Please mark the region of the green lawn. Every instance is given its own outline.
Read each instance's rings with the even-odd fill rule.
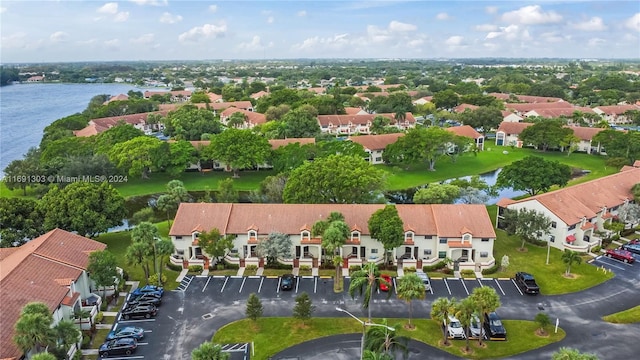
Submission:
[[[620,312],[608,315],[603,317],[603,321],[604,320],[611,323],[623,324],[636,323],[640,322],[640,305]]]
[[[306,326],[301,324],[298,320],[291,318],[261,318],[255,323],[247,319],[234,322],[227,325],[218,330],[213,338],[213,342],[221,344],[227,343],[254,342],[256,354],[255,359],[266,359],[291,346],[316,338],[339,334],[356,333],[361,332],[361,325],[349,318],[315,318],[309,321]],[[509,340],[504,342],[485,342],[487,347],[481,348],[476,345],[477,341],[471,341],[472,354],[464,354],[462,351],[465,345],[465,341],[452,341],[452,345],[445,347],[440,345],[442,338],[442,333],[437,323],[429,319],[417,319],[413,321],[417,328],[412,331],[406,331],[403,327],[407,319],[389,319],[388,324],[397,328],[398,333],[426,343],[458,356],[476,359],[506,357],[538,348],[562,340],[566,334],[560,328],[557,334],[551,334],[547,337],[538,337],[534,333],[537,327],[532,321],[503,320],[509,335]]]
[[[116,257],[118,262],[118,266],[124,269],[129,275],[129,280],[134,281],[140,281],[143,286],[146,282],[146,281],[142,267],[128,265],[125,259],[126,248],[127,249],[131,242],[130,232],[126,231],[121,232],[107,233],[99,236],[97,240],[106,244],[107,244],[107,250],[113,253]],[[163,273],[167,278],[167,283],[164,287],[168,290],[172,290],[177,288],[178,284],[175,280],[180,273],[166,268],[163,268]],[[166,222],[157,223],[161,236],[166,237],[168,233],[168,227]],[[164,263],[168,262],[168,257],[165,257]]]
[[[574,279],[569,279],[563,276],[567,266],[561,260],[562,251],[551,248],[550,257],[550,264],[546,265],[547,248],[534,246],[530,244],[525,244],[526,252],[519,251],[521,240],[515,236],[508,236],[503,230],[496,230],[497,238],[494,244],[494,254],[496,261],[500,263],[503,255],[508,254],[510,266],[505,270],[485,277],[513,277],[517,271],[525,271],[533,274],[543,294],[548,295],[570,293],[586,289],[599,284],[613,277],[612,273],[604,273],[594,266],[584,262],[579,265],[574,264],[571,268],[571,273],[575,275]],[[490,215],[495,218],[495,211],[491,211]]]

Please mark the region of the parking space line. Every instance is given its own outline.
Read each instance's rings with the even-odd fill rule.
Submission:
[[[518,291],[521,294],[519,295],[523,295],[523,294],[518,285],[516,284],[514,279],[510,279],[514,286]]]
[[[130,320],[123,320],[118,322],[121,323],[125,323],[142,322],[154,322],[157,320],[153,319],[132,319]]]
[[[449,295],[451,295],[451,291],[450,289],[447,281],[445,277],[444,279],[443,279],[447,289],[449,293]]]
[[[261,277],[260,286],[259,284],[258,293],[262,292],[261,291],[262,285],[263,285],[264,277]]]
[[[314,277],[314,295],[317,291],[317,282],[318,278],[316,277]]]
[[[480,285],[480,287],[481,287],[485,286],[483,285],[481,279],[477,279],[477,280]]]
[[[506,295],[504,291],[499,283],[499,281],[498,280],[494,278],[494,280],[496,284],[502,293],[503,296]]]
[[[604,258],[608,260],[611,260],[617,263],[621,263],[620,264],[632,267],[634,265],[627,263],[626,263],[623,261],[618,260],[614,258],[608,257],[605,256]]]
[[[205,291],[207,286],[208,286],[209,282],[211,279],[211,277],[209,277],[207,281],[202,290],[203,293]]]
[[[137,345],[148,345],[148,342],[138,342]]]
[[[229,279],[229,277],[226,277],[220,292],[222,293],[224,290],[227,283]]]
[[[280,276],[278,279],[277,289],[276,293],[279,293],[280,290],[281,278]]]
[[[605,260],[611,260],[608,258],[604,258],[606,259],[596,259],[596,261],[603,264],[607,266],[613,267],[623,271],[625,271],[626,270],[622,267],[618,266],[614,264],[612,264],[606,261],[603,260],[607,259]]]
[[[298,290],[300,281],[300,277],[297,277],[296,280],[296,291],[294,292],[298,293]]]
[[[394,290],[395,295],[397,295],[397,290],[396,279],[394,276],[392,279]]]
[[[460,280],[464,288],[466,293],[467,293],[468,296],[469,294],[469,292],[466,286],[465,282],[463,278],[458,279]]]
[[[144,359],[144,356],[129,356],[125,357],[115,357],[109,358],[112,360],[117,360],[134,359]]]
[[[244,285],[247,278],[248,277],[243,277],[243,278],[240,288],[238,292],[240,293],[242,290]]]

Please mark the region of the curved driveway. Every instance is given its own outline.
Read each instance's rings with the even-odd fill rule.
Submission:
[[[558,318],[567,335],[563,341],[513,357],[519,359],[550,359],[552,353],[561,347],[573,347],[585,352],[595,353],[602,359],[635,359],[640,351],[640,324],[622,325],[610,324],[601,320],[601,316],[640,305],[640,263],[616,274],[613,279],[590,289],[576,293],[552,296],[501,296],[502,307],[498,311],[502,318],[530,320],[542,309],[554,320]],[[149,350],[152,359],[188,359],[191,350],[207,340],[221,327],[230,322],[244,318],[246,296],[242,293],[229,294],[218,291],[210,292],[205,283],[209,281],[204,278],[196,278],[185,292],[174,291],[166,294],[154,327],[153,336],[162,339]],[[345,359],[342,355],[359,350],[359,334],[341,335],[342,341],[321,342],[318,346],[311,344],[290,348],[273,359],[317,359],[312,356],[322,353],[322,360]],[[331,317],[342,316],[334,310],[337,305],[357,315],[366,317],[358,299],[352,300],[346,292],[330,297],[312,296],[316,309],[314,317]],[[264,308],[264,316],[291,316],[293,294],[288,293],[270,297],[261,295]],[[371,303],[372,317],[403,318],[407,316],[407,307],[404,302],[394,299],[383,299]],[[424,302],[414,302],[414,318],[429,317],[431,303],[435,297],[428,297]],[[446,353],[431,347],[428,358],[456,358]],[[317,350],[313,353],[314,345],[318,350],[321,344],[324,352]],[[428,345],[411,345],[417,349]]]

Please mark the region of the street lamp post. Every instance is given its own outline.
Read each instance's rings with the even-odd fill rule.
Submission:
[[[345,313],[357,321],[362,325],[362,335],[360,349],[360,359],[362,360],[364,356],[364,348],[366,329],[367,326],[374,326],[383,327],[391,331],[395,331],[395,328],[391,327],[381,324],[372,323],[363,321],[357,317],[346,310],[339,307],[335,307],[336,311],[342,312]]]

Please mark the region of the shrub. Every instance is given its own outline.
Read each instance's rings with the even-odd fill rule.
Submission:
[[[83,335],[82,344],[81,348],[82,347],[84,349],[88,349],[90,345],[91,337],[88,335]]]
[[[104,317],[104,315],[102,311],[101,311],[96,315],[95,322],[97,323],[101,323]]]
[[[189,265],[188,271],[191,273],[201,273],[203,270],[203,266],[199,265],[191,265],[190,267]]]
[[[423,269],[424,272],[432,272],[446,267],[447,263],[445,260],[442,260],[435,264],[430,266],[424,266]]]
[[[416,272],[416,267],[405,267],[407,268],[402,269],[406,272]]]
[[[239,269],[239,265],[237,264],[233,264],[226,261],[223,261],[224,267],[226,269],[234,270],[238,270]]]
[[[601,249],[602,249],[601,246],[596,246],[592,248],[591,251],[592,252],[596,254],[600,253]]]
[[[353,265],[349,267],[350,272],[354,272],[362,269],[362,266],[360,265]]]
[[[613,241],[618,241],[620,239],[620,235],[616,234],[612,236],[611,239]]]
[[[482,274],[485,275],[493,274],[497,272],[500,268],[500,264],[498,263],[497,263],[492,266],[492,267],[485,269],[482,270]]]
[[[225,269],[225,265],[223,264],[218,264],[214,267],[216,267],[216,270],[223,270]]]
[[[274,263],[265,265],[265,268],[272,269],[293,270],[293,266],[291,265],[283,264],[278,262],[274,262]]]
[[[172,263],[168,262],[170,263],[167,263],[167,268],[173,271],[175,271],[179,272],[183,270],[183,267],[180,265],[176,265]]]
[[[149,277],[149,284],[151,284],[161,286],[167,282],[167,278],[165,274],[162,274],[162,278],[160,279],[161,283],[158,283],[158,280],[159,274],[154,274]]]
[[[453,273],[453,270],[449,268],[445,267],[446,268],[442,268],[441,271],[444,275],[445,274],[449,275]]]
[[[307,265],[301,265],[299,268],[300,271],[311,271],[311,266]]]
[[[257,271],[258,267],[259,266],[255,265],[251,264],[252,265],[248,265],[245,267],[245,271]]]
[[[108,306],[108,305],[107,301],[103,301],[101,304],[100,309],[102,311],[106,311]]]
[[[466,277],[469,276],[474,276],[475,274],[474,270],[466,269],[460,272],[462,276]]]

